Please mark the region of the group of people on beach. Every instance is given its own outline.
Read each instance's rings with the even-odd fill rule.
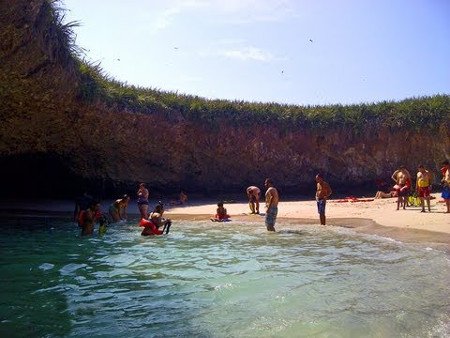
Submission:
[[[431,211],[430,201],[433,182],[433,174],[422,164],[420,164],[417,171],[415,189],[412,189],[412,176],[403,164],[393,173],[391,177],[395,184],[388,192],[380,190],[376,193],[375,198],[397,197],[397,211],[401,208],[405,209],[409,204],[409,198],[414,191],[420,201],[421,212]],[[440,171],[442,175],[441,183],[442,187],[442,197],[446,205],[446,212],[450,214],[450,168],[449,161],[445,160],[442,164]]]
[[[265,224],[268,231],[275,231],[275,224],[278,212],[278,204],[280,200],[279,194],[273,183],[272,179],[266,178],[264,184],[266,188],[265,199],[266,212],[265,215]],[[329,198],[332,192],[330,185],[326,182],[321,174],[317,174],[315,178],[316,184],[316,197],[317,207],[321,224],[324,225],[326,224],[325,208],[327,199]],[[260,206],[259,202],[261,190],[256,186],[249,186],[246,190],[250,210],[252,214],[260,214]]]
[[[123,222],[127,220],[127,210],[130,199],[129,195],[124,195],[120,198],[115,200],[109,207],[107,216],[100,211],[100,203],[85,192],[76,202],[74,214],[74,219],[81,229],[81,235],[89,235],[93,233],[95,223],[99,223],[99,233],[104,233],[109,223]],[[144,236],[168,233],[171,225],[171,220],[163,218],[164,210],[164,204],[160,202],[156,205],[153,211],[149,213],[149,191],[144,183],[140,183],[137,193],[137,204],[140,214],[140,220],[139,225],[144,228],[141,234]],[[392,175],[392,179],[395,183],[389,192],[378,191],[374,198],[397,197],[397,211],[401,208],[405,209],[408,205],[408,197],[411,193],[412,187],[412,178],[405,166],[401,165]],[[265,224],[268,231],[275,231],[275,226],[280,198],[278,191],[275,187],[271,178],[265,178],[264,185],[266,189],[265,196]],[[433,174],[423,165],[419,165],[416,177],[415,191],[420,199],[421,212],[431,211],[430,203]],[[325,211],[326,203],[332,192],[330,185],[326,182],[321,174],[317,174],[315,178],[316,184],[316,195],[317,209],[319,214],[320,224],[325,225],[326,221]],[[444,161],[440,170],[442,175],[442,196],[446,205],[446,212],[450,214],[450,168],[449,161]],[[256,186],[252,185],[245,189],[251,214],[260,214],[260,198],[261,190]],[[223,202],[218,202],[216,213],[210,220],[222,222],[230,220],[230,216],[227,212]],[[188,197],[182,190],[178,200],[170,203],[177,205],[186,203]]]

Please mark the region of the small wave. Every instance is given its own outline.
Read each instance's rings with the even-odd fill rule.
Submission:
[[[80,268],[84,268],[88,265],[84,264],[79,264],[71,263],[64,266],[64,267],[59,270],[62,275],[70,275]]]
[[[301,235],[305,234],[305,232],[301,230],[294,230],[288,229],[284,229],[277,232],[280,234],[296,234]]]
[[[40,265],[39,268],[40,269],[44,271],[45,271],[53,269],[55,265],[50,263],[44,263]]]

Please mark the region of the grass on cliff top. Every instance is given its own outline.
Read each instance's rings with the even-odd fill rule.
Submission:
[[[82,51],[74,44],[74,37],[73,28],[77,23],[62,24],[63,9],[56,5],[57,1],[47,0],[51,5],[56,24],[60,30],[63,44],[77,62],[80,78],[79,99],[88,102],[103,102],[118,109],[147,114],[159,113],[165,114],[169,118],[181,115],[184,119],[193,120],[211,126],[216,126],[220,123],[226,122],[245,126],[275,124],[285,130],[294,130],[301,128],[321,129],[328,128],[343,128],[350,127],[356,132],[363,132],[368,128],[377,128],[381,127],[419,130],[425,128],[435,130],[443,124],[448,124],[450,120],[450,95],[436,95],[428,97],[409,98],[399,102],[387,101],[376,103],[366,103],[347,105],[336,104],[323,106],[303,106],[282,104],[271,102],[267,103],[221,100],[210,100],[196,96],[139,87],[123,83],[108,77],[99,64],[89,63],[82,59]]]
[[[398,102],[386,101],[380,103],[344,105],[338,104],[323,106],[303,106],[282,104],[271,102],[267,103],[221,100],[210,100],[196,96],[132,86],[114,80],[106,76],[100,66],[79,61],[79,67],[82,77],[80,96],[83,100],[94,101],[99,99],[117,107],[138,113],[147,113],[162,112],[168,115],[175,114],[181,114],[184,118],[213,124],[225,121],[245,125],[276,123],[288,129],[295,129],[301,127],[312,128],[351,127],[361,131],[367,128],[381,127],[415,129],[428,128],[434,129],[450,120],[450,95],[437,95],[429,97],[411,98]]]

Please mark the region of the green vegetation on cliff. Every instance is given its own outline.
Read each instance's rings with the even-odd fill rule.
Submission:
[[[99,65],[93,65],[79,60],[79,68],[83,78],[81,85],[81,97],[91,102],[99,99],[113,106],[130,111],[140,113],[151,113],[161,108],[165,110],[169,115],[179,113],[186,119],[199,121],[211,127],[215,127],[219,123],[225,121],[243,126],[277,124],[280,128],[291,131],[301,128],[315,129],[349,127],[361,132],[369,125],[373,127],[389,127],[395,129],[402,128],[416,130],[426,127],[434,130],[443,122],[447,121],[450,116],[450,95],[437,95],[430,97],[409,98],[399,102],[364,103],[351,105],[303,106],[272,103],[220,100],[208,100],[200,97],[132,86],[111,79],[105,75]]]
[[[111,79],[98,65],[86,63],[81,50],[74,44],[72,29],[76,23],[63,24],[63,13],[52,0],[18,0],[13,2],[0,2],[0,165],[9,179],[2,192],[6,195],[16,192],[21,187],[33,186],[36,193],[70,195],[86,186],[106,193],[135,189],[137,180],[146,182],[154,189],[175,192],[182,188],[191,191],[240,191],[247,183],[260,185],[265,177],[272,177],[279,187],[297,191],[312,188],[311,179],[318,170],[325,173],[332,184],[346,186],[350,181],[356,185],[371,184],[376,178],[388,176],[398,164],[403,163],[413,169],[420,161],[435,170],[441,160],[450,155],[450,95],[412,98],[397,102],[364,103],[352,105],[303,106],[223,100],[208,100],[200,97],[132,86]]]

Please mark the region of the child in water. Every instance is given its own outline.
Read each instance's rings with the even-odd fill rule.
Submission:
[[[220,222],[229,221],[230,216],[227,213],[227,211],[225,207],[224,209],[223,202],[219,202],[217,205],[218,207],[216,211],[216,216],[215,214],[214,218],[211,218],[211,221],[215,221]]]

